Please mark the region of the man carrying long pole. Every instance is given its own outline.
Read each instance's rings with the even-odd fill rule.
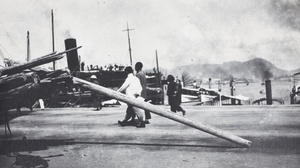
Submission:
[[[190,119],[177,115],[165,110],[160,107],[147,103],[142,100],[139,100],[135,98],[131,97],[112,90],[89,82],[75,77],[73,77],[74,82],[81,83],[83,87],[96,91],[100,93],[119,100],[127,103],[128,104],[138,107],[142,109],[151,111],[153,113],[181,123],[200,130],[216,136],[237,144],[243,147],[250,147],[252,142],[242,138],[217,128],[210,126],[206,124],[190,120]]]

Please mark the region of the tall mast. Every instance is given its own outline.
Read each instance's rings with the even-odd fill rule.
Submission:
[[[159,74],[159,69],[158,58],[157,49],[156,52],[156,61],[157,71]]]
[[[221,76],[219,73],[219,84],[218,88],[219,86],[218,92],[219,90],[219,96],[220,98],[219,97],[220,105],[221,106],[222,106],[222,102],[221,95],[222,97],[221,88]]]
[[[30,44],[29,31],[27,31],[27,62],[30,61]]]
[[[51,51],[55,52],[54,37],[54,22],[53,9],[51,9],[51,14],[52,22],[51,20],[52,26],[52,46],[53,50]],[[53,70],[55,70],[55,61],[53,61]]]
[[[129,29],[128,22],[127,23],[127,29],[122,31],[127,31],[128,37],[129,48],[130,62],[131,67],[132,65],[132,60],[131,49],[130,40],[129,31],[134,30],[135,29]]]

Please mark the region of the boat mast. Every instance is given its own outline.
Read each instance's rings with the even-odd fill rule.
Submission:
[[[132,60],[131,49],[130,40],[129,31],[134,30],[135,29],[129,29],[128,22],[127,23],[127,29],[122,31],[127,31],[128,37],[129,48],[130,62],[131,67],[132,65]]]
[[[27,31],[27,62],[30,61],[30,44],[29,31]]]
[[[159,73],[159,69],[158,58],[157,49],[156,51],[156,63],[157,69],[157,73]]]
[[[53,50],[51,51],[55,52],[54,37],[54,22],[53,9],[51,9],[51,14],[52,22],[51,20],[52,26],[52,48]],[[55,70],[55,61],[53,61],[53,70]]]

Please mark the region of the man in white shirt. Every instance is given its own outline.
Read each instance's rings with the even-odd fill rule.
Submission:
[[[127,77],[125,81],[122,85],[122,86],[116,91],[121,92],[125,91],[125,94],[130,97],[134,98],[138,98],[141,94],[142,90],[142,87],[140,81],[137,77],[133,75],[133,71],[132,67],[129,66],[125,68],[125,71],[127,75]],[[143,111],[139,108],[133,106],[129,104],[128,103],[127,113],[126,111],[125,119],[122,121],[117,122],[119,123],[119,124],[124,126],[128,120],[129,119],[131,118],[133,114],[132,112],[137,115],[139,122],[136,126],[136,127],[140,128],[144,128],[145,126],[145,124],[143,120]]]

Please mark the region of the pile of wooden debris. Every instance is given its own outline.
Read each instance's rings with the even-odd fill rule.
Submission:
[[[59,70],[51,71],[37,67],[60,59],[64,57],[64,54],[67,54],[71,51],[78,49],[82,47],[77,47],[58,53],[54,52],[52,53],[24,63],[10,66],[0,69],[0,112],[1,118],[7,119],[7,114],[10,109],[19,109],[23,107],[26,107],[32,110],[33,105],[40,99],[48,98],[56,94],[61,83],[64,83],[64,85],[72,85],[72,81],[70,73],[66,70]],[[6,126],[8,126],[8,121],[5,121]]]

